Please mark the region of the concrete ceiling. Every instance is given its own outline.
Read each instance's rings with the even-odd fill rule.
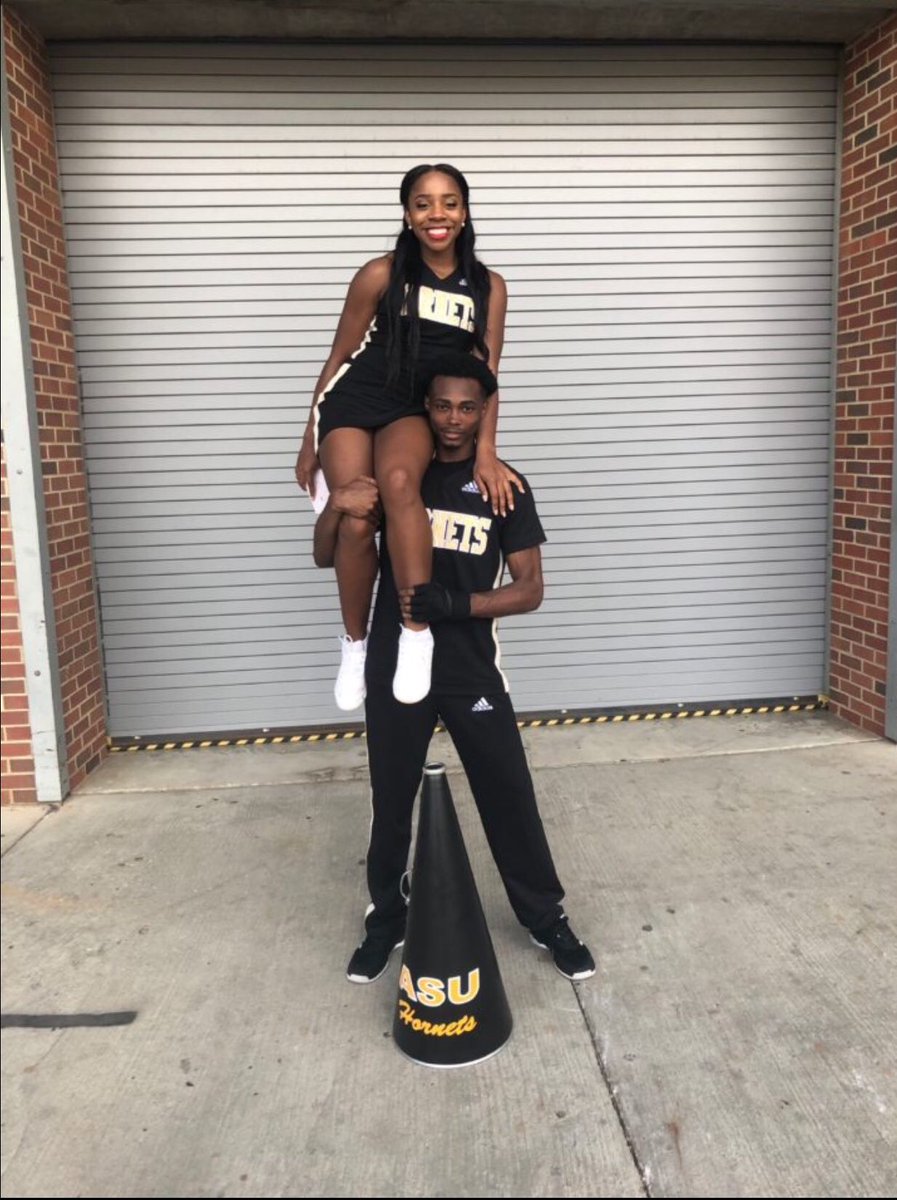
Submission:
[[[14,0],[9,6],[48,39],[145,38],[235,38],[244,39],[368,38],[421,40],[474,38],[575,39],[749,40],[849,43],[897,11],[897,6],[869,0],[582,0],[447,0],[442,5],[429,0]]]

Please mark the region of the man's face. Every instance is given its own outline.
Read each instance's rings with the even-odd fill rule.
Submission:
[[[431,381],[426,403],[432,428],[438,445],[447,450],[457,451],[468,450],[472,453],[474,444],[484,412],[486,400],[482,386],[475,379],[437,376]]]

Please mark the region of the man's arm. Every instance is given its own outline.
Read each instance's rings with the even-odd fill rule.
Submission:
[[[512,582],[487,592],[475,593],[471,596],[471,617],[491,619],[515,615],[536,610],[542,603],[544,589],[540,546],[530,548],[510,554],[506,560]]]
[[[490,591],[470,594],[449,589],[435,582],[398,591],[403,619],[429,622],[468,618],[494,619],[532,611],[540,607],[544,591],[540,548],[539,545],[509,554],[506,562],[513,582]]]
[[[313,555],[315,565],[320,568],[324,568],[333,566],[339,526],[343,514],[333,507],[334,495],[331,494],[318,517],[314,528]]]
[[[314,533],[313,553],[315,565],[320,568],[333,566],[340,522],[344,516],[366,520],[375,526],[379,525],[380,515],[379,494],[376,479],[362,476],[344,487],[335,489],[330,495],[315,524]]]

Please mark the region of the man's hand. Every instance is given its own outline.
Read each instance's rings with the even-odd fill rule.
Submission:
[[[403,619],[421,623],[430,624],[445,620],[460,620],[469,617],[471,612],[471,598],[469,593],[457,590],[449,589],[437,582],[433,581],[399,591],[400,606]]]
[[[375,479],[365,476],[360,476],[350,483],[333,491],[329,502],[333,510],[342,514],[367,520],[376,526],[380,523],[381,511],[378,486]]]

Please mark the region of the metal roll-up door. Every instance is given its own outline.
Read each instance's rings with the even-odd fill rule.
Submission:
[[[340,624],[333,577],[311,565],[311,510],[293,482],[293,463],[314,381],[327,354],[349,277],[362,262],[389,249],[398,227],[397,181],[414,162],[452,160],[469,175],[482,258],[506,276],[510,294],[499,449],[532,482],[548,533],[546,601],[540,611],[502,624],[503,659],[519,711],[808,694],[822,687],[828,505],[836,63],[829,49],[743,46],[325,46],[77,44],[54,49],[55,95],[112,733],[119,735],[302,726],[346,720],[331,701]]]

